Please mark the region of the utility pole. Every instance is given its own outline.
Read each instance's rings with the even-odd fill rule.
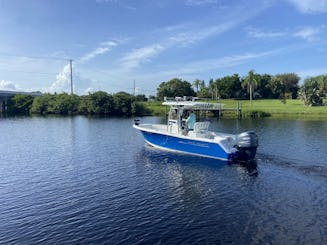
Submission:
[[[135,97],[136,91],[135,82],[135,78],[133,81],[133,94]]]
[[[70,76],[71,90],[71,96],[73,93],[73,71],[72,68],[73,70],[72,65],[72,61],[74,60],[70,59]]]

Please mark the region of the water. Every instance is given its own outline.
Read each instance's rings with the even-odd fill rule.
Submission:
[[[87,118],[78,116],[62,118],[0,118],[0,244],[7,244],[159,244],[326,244],[327,240],[327,122],[305,120],[221,120],[212,122],[211,129],[235,133],[253,128],[259,135],[260,143],[256,162],[245,165],[237,164],[229,165],[224,162],[163,152],[145,146],[141,134],[132,128],[132,119]],[[141,120],[151,122],[159,122],[161,118],[149,117]]]

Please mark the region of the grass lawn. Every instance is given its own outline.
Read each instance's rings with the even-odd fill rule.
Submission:
[[[302,102],[297,99],[291,100],[287,100],[285,104],[280,101],[281,100],[273,99],[271,100],[253,100],[251,105],[250,101],[246,100],[219,100],[219,104],[220,103],[224,104],[224,108],[237,108],[237,104],[240,103],[242,110],[242,117],[263,117],[267,116],[272,117],[313,118],[327,118],[327,106],[323,106],[315,107],[304,106]],[[166,109],[162,104],[161,106],[162,102],[149,102],[145,105],[152,111],[152,115],[165,115]],[[236,112],[230,112],[228,113],[224,113],[224,116],[236,116]]]
[[[272,117],[327,117],[327,106],[312,107],[308,106],[304,106],[300,100],[297,99],[293,100],[287,100],[285,104],[278,100],[256,100],[252,101],[252,106],[250,101],[242,101],[242,113],[246,115],[253,115],[253,113],[258,113],[262,112]]]

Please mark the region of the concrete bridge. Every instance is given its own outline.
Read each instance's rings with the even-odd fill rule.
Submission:
[[[0,113],[7,110],[7,103],[8,99],[9,99],[17,94],[21,94],[35,96],[40,96],[43,94],[40,92],[32,92],[14,91],[6,91],[0,90]]]

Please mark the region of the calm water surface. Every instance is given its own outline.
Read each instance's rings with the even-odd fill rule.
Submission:
[[[224,162],[162,152],[145,146],[142,136],[132,128],[132,119],[92,118],[81,117],[63,118],[0,118],[0,244],[198,244],[327,244],[327,121],[293,120],[212,120],[211,129],[234,133],[252,129],[258,133],[260,141],[256,162],[247,165],[239,164],[228,165]],[[160,122],[161,118],[150,117],[141,119],[148,122]]]

